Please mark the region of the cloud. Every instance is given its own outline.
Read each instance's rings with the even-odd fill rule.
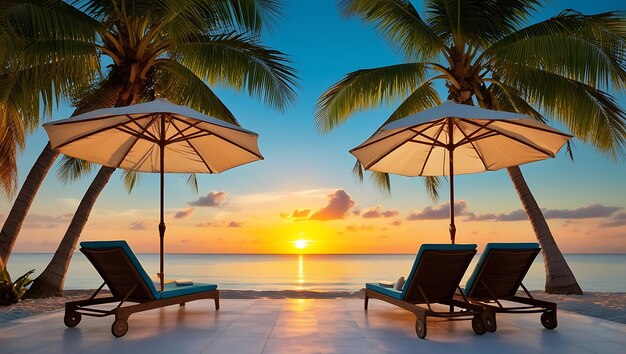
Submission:
[[[194,209],[195,208],[188,208],[179,211],[175,213],[174,218],[181,219],[183,219],[187,217],[193,213]]]
[[[28,214],[23,224],[22,228],[42,228],[46,229],[55,228],[59,226],[68,224],[71,220],[74,214],[70,213],[66,213],[55,217],[53,216],[38,214]]]
[[[234,228],[238,228],[243,226],[243,224],[242,222],[232,221],[228,223],[228,227]]]
[[[402,221],[400,220],[394,220],[392,223],[393,226],[400,226],[402,223]]]
[[[371,231],[375,230],[375,227],[371,225],[350,225],[346,227],[346,230],[352,232],[367,231]]]
[[[184,239],[179,242],[181,243],[188,243],[192,240],[188,239]]]
[[[338,190],[333,193],[327,195],[328,199],[328,204],[324,207],[313,213],[309,218],[311,220],[316,220],[323,221],[343,219],[348,215],[348,211],[356,204],[344,190]]]
[[[446,202],[433,207],[429,206],[425,208],[420,211],[414,211],[409,214],[406,219],[410,221],[417,220],[436,220],[445,219],[450,217],[450,203]],[[465,215],[467,212],[467,203],[462,200],[455,203],[455,216]]]
[[[400,213],[396,210],[394,209],[386,210],[382,210],[381,206],[377,206],[374,208],[369,209],[363,211],[361,216],[364,218],[388,218],[397,216]]]
[[[213,191],[205,196],[201,196],[198,200],[187,203],[192,206],[203,207],[221,207],[225,201],[227,196],[227,193],[223,191],[217,192]]]
[[[226,227],[231,228],[239,228],[244,226],[243,222],[236,221],[232,221],[228,222],[228,221],[221,220],[219,221],[210,221],[196,225],[196,227],[209,227],[222,228]]]
[[[612,227],[625,226],[626,224],[626,212],[622,211],[624,212],[617,213],[610,218],[605,222],[599,225],[601,227],[605,228]]]
[[[131,223],[129,229],[134,230],[143,230],[147,229],[147,226],[144,221],[139,221]]]
[[[307,218],[311,213],[311,209],[305,209],[301,210],[294,210],[289,216],[289,217],[294,218]]]
[[[622,208],[616,207],[610,207],[604,206],[600,204],[594,204],[588,206],[579,208],[571,210],[565,209],[558,210],[542,209],[544,216],[548,219],[578,219],[593,218],[606,217],[610,216]]]
[[[546,219],[576,219],[599,218],[608,217],[622,208],[616,207],[609,207],[598,204],[594,204],[576,209],[542,209],[543,214]],[[519,209],[508,213],[496,214],[481,214],[467,213],[465,221],[485,221],[489,220],[502,221],[522,221],[529,220],[524,210]]]

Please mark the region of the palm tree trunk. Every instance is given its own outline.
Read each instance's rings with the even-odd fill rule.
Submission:
[[[0,259],[6,264],[11,253],[16,240],[18,236],[25,218],[43,181],[59,154],[58,152],[52,150],[49,141],[48,143],[31,169],[17,197],[0,233]],[[116,103],[123,86],[112,81],[108,81],[103,86],[103,90],[96,95],[91,99],[84,102],[73,112],[72,117],[92,110],[111,107]]]
[[[63,295],[63,287],[66,274],[74,251],[82,231],[86,224],[91,211],[98,197],[116,168],[102,166],[81,201],[63,238],[51,261],[45,269],[34,281],[27,293],[25,297],[32,298],[38,298]]]
[[[59,153],[51,149],[50,142],[45,147],[33,166],[30,171],[26,179],[0,232],[0,258],[6,265],[25,218],[34,200],[35,196],[45,177],[57,158]]]
[[[522,174],[521,169],[517,166],[506,168],[521,201],[524,209],[529,218],[535,234],[542,249],[546,276],[545,291],[551,294],[572,294],[583,295],[582,290],[578,284],[575,277],[564,258],[555,241],[547,223]]]

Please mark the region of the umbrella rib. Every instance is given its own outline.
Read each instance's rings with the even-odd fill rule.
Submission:
[[[138,132],[129,128],[125,126],[120,126],[120,127],[113,128],[117,130],[140,139],[146,140],[155,143],[159,142],[158,141],[153,139],[152,138],[145,135],[142,135],[142,132]]]
[[[364,167],[367,169],[371,168],[374,165],[379,162],[397,149],[403,145],[408,142],[410,142],[417,143],[411,140],[417,136],[420,135],[423,131],[428,129],[435,125],[436,125],[437,122],[432,123],[434,124],[430,124],[421,131],[417,131],[413,130],[413,127],[406,129],[402,130],[404,131],[408,131],[414,133],[414,135],[408,139],[406,140],[401,141],[398,145],[394,147],[387,152],[377,158],[373,161]],[[381,141],[386,139],[390,137],[385,137],[384,139],[378,140]]]
[[[489,124],[489,123],[485,124],[483,127],[479,128],[470,134],[466,134],[462,128],[458,123],[458,122],[454,121],[454,123],[465,138],[460,141],[466,140],[472,147],[478,156],[486,171],[488,168],[485,162],[483,157],[478,149],[473,143],[477,140],[470,139],[472,135],[476,134],[479,131]],[[458,146],[462,145],[459,141]],[[482,134],[483,136],[487,134]]]
[[[177,129],[179,131],[178,132],[169,138],[167,142],[170,143],[174,143],[180,141],[179,139],[184,139],[183,133],[188,130],[195,127],[202,122],[200,121],[198,121],[194,123],[190,124],[186,122],[182,121],[187,124],[189,125],[185,128],[181,130]],[[181,138],[177,138],[180,134]]]
[[[421,169],[419,175],[422,175],[424,171],[429,158],[432,153],[433,149],[434,151],[435,144],[432,144],[430,149],[425,159]],[[444,124],[442,124],[440,129],[435,139],[436,139],[436,142],[438,142],[439,137],[443,131],[444,127]]]
[[[372,141],[369,142],[359,146],[348,151],[351,153],[358,150],[362,149],[371,145],[379,142],[383,140],[388,139],[394,136],[404,132],[412,129],[412,126],[411,128],[403,129],[398,131],[378,140]],[[428,125],[424,130],[428,129],[433,126],[440,122],[436,121]],[[414,138],[415,136],[411,137]]]
[[[527,128],[541,131],[554,134],[572,138],[575,136],[556,130],[553,130],[534,126],[521,123],[517,121],[509,120],[504,121],[504,119],[502,122],[509,124],[525,127]]]
[[[126,115],[126,117],[140,129],[140,134],[147,134],[152,138],[153,138],[155,142],[159,140],[153,133],[147,130],[147,127],[151,125],[156,120],[152,119],[151,118],[145,128],[138,123],[137,120],[145,118],[150,118],[150,115],[147,114],[138,118],[134,118],[129,115]],[[125,124],[124,126],[129,129],[134,131],[135,130],[129,127]],[[148,140],[150,139],[145,139]]]
[[[184,140],[194,151],[208,169],[210,174],[216,173],[211,169],[211,168],[207,162],[194,146],[193,146],[189,140]],[[181,131],[174,123],[172,119],[171,125],[180,133],[181,133]]]
[[[89,137],[111,129],[118,129],[118,128],[126,125],[129,121],[125,121],[113,125],[101,128],[89,133],[75,137],[56,146],[55,149],[59,149],[75,142],[81,139]],[[86,122],[90,120],[82,120],[78,121],[58,123],[54,125],[63,125],[72,123],[76,124]],[[95,119],[90,119],[93,120],[108,118],[113,117],[109,114],[108,116]],[[148,115],[144,115],[139,118],[135,119],[141,119],[150,116]],[[123,132],[129,133],[127,130]]]
[[[487,127],[489,125],[494,122],[491,120],[482,125],[479,125],[479,128],[469,134],[465,134],[460,125],[455,121],[454,123],[463,134],[465,139],[461,139],[456,145],[455,143],[455,148],[457,147],[471,142],[471,138],[475,135],[477,135],[480,130]],[[488,133],[489,132],[491,131],[487,129]]]
[[[223,140],[244,150],[255,156],[260,159],[263,159],[263,157],[255,152],[233,141],[214,132],[212,132],[199,126],[196,127],[196,128]],[[173,117],[173,120],[181,120],[176,117]],[[250,134],[243,131],[239,131],[242,133]],[[238,130],[230,128],[229,129],[238,131]],[[211,124],[211,123],[206,122],[206,123]],[[226,128],[228,127],[223,127]]]
[[[208,133],[204,131],[199,131],[191,134],[187,136],[183,136],[173,140],[168,140],[166,144],[167,145],[180,142],[186,140],[213,135],[210,133]]]
[[[157,121],[153,119],[144,127],[142,127],[142,132],[138,135],[135,136],[135,140],[123,155],[119,162],[116,166],[116,168],[119,168],[120,166],[124,161],[130,152],[134,147],[139,140],[140,139],[149,140],[151,139],[146,139],[142,137],[141,133],[142,133],[146,132],[148,128],[156,122]]]
[[[64,142],[55,147],[55,149],[59,149],[77,141],[86,138],[100,133],[108,130],[115,129],[119,127],[124,125],[126,122],[122,122],[114,125],[101,128],[89,133],[75,137]]]
[[[555,157],[555,156],[552,152],[548,151],[545,150],[540,147],[536,146],[535,145],[524,141],[520,139],[510,135],[504,132],[498,131],[493,130],[495,129],[488,128],[484,128],[495,132],[497,132],[496,133],[504,136],[519,143],[531,148],[532,149],[549,156],[551,157]],[[463,119],[462,118],[463,121],[473,125],[477,125],[477,124],[469,120]],[[522,126],[533,128],[525,125]],[[550,132],[546,130],[545,130],[543,131]],[[509,123],[511,122],[506,122]],[[559,134],[562,135],[564,134]]]

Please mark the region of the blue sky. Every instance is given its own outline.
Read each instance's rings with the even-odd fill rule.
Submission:
[[[273,237],[288,243],[292,238],[305,237],[322,245],[316,251],[399,252],[407,239],[395,235],[415,232],[415,242],[447,242],[447,220],[432,220],[423,225],[404,221],[409,212],[435,206],[448,200],[447,182],[442,183],[440,202],[431,202],[426,195],[421,178],[392,177],[392,196],[381,195],[368,181],[357,183],[351,172],[355,159],[347,152],[368,137],[393,112],[394,105],[355,115],[344,125],[326,135],[319,135],[314,128],[313,114],[316,100],[322,92],[349,72],[360,69],[396,64],[403,61],[371,27],[356,19],[344,19],[339,16],[335,0],[286,1],[283,17],[272,32],[264,34],[263,43],[288,54],[298,72],[301,86],[297,103],[284,113],[269,110],[252,97],[218,87],[216,91],[244,127],[260,133],[259,144],[265,159],[221,174],[199,176],[200,190],[198,196],[185,186],[183,176],[171,175],[166,176],[166,205],[173,213],[191,208],[188,203],[213,191],[223,191],[229,196],[220,208],[195,208],[188,220],[168,220],[168,233],[193,235],[188,238],[172,236],[172,250],[183,252],[269,252],[273,249],[288,250],[268,239]],[[570,211],[595,205],[615,208],[614,216],[626,209],[626,170],[622,162],[613,162],[580,141],[575,141],[575,159],[573,163],[562,151],[555,159],[526,165],[521,168],[541,208]],[[158,211],[158,176],[146,174],[130,196],[124,191],[119,172],[114,175],[99,199],[82,239],[130,238],[142,251],[154,251]],[[67,215],[72,213],[95,173],[67,186],[57,180],[55,167],[44,183],[31,210],[30,226],[24,228],[16,246],[16,251],[53,252],[67,225]],[[505,170],[486,173],[459,176],[455,179],[456,199],[466,201],[469,210],[477,214],[509,213],[522,207]],[[601,227],[610,217],[601,218],[551,219],[550,224],[561,247],[568,252],[626,252],[626,227]],[[398,211],[397,221],[405,227],[394,231],[380,222],[371,224],[348,213],[340,220],[304,226],[279,216],[297,209],[320,209],[329,202],[329,195],[338,190],[345,190],[355,204],[351,210],[366,210],[377,207]],[[479,226],[462,220],[458,221],[458,238],[463,242],[485,242],[489,239],[531,241],[535,238],[527,221],[483,223]],[[540,20],[554,15],[566,8],[573,8],[584,13],[595,13],[618,9],[618,2],[552,1],[536,14],[535,19]],[[28,139],[27,148],[19,158],[20,185],[47,140],[42,128]],[[191,249],[193,241],[224,234],[223,244]],[[63,106],[53,115],[54,119],[66,118],[72,113],[69,107]],[[0,201],[0,215],[6,215],[12,203],[5,198]],[[423,228],[440,230],[432,238],[417,231]],[[215,225],[227,225],[230,219],[248,227],[227,228]],[[516,229],[514,236],[503,237],[506,229]],[[351,225],[363,232],[351,234],[347,231]],[[389,235],[385,242],[377,238],[377,234]],[[413,1],[420,12],[422,1]],[[271,225],[263,223],[271,218],[275,219]],[[37,217],[44,223],[36,224]]]

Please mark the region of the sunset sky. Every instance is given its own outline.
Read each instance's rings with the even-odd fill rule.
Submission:
[[[217,87],[216,91],[244,127],[260,134],[259,145],[265,159],[215,175],[199,175],[199,193],[192,192],[181,175],[166,175],[166,252],[199,253],[414,253],[421,243],[448,243],[448,182],[443,180],[440,192],[441,200],[433,203],[426,195],[422,178],[392,177],[392,193],[389,197],[377,191],[369,181],[357,182],[351,172],[355,160],[347,151],[360,144],[388,117],[398,103],[353,116],[347,123],[327,135],[319,135],[314,128],[313,113],[316,100],[323,91],[350,71],[399,63],[403,61],[371,27],[356,19],[341,19],[336,9],[336,0],[286,1],[284,16],[271,32],[264,34],[264,43],[289,55],[300,76],[299,101],[285,113],[266,109],[255,98]],[[571,253],[626,253],[626,170],[622,161],[614,162],[575,139],[573,162],[561,151],[555,159],[521,166],[526,179],[544,213],[561,250]],[[459,176],[455,179],[457,207],[457,243],[478,243],[481,249],[486,242],[528,242],[536,239],[506,172],[501,171]],[[131,195],[125,191],[118,171],[113,176],[96,205],[80,240],[126,239],[136,252],[158,252],[158,175],[145,174]],[[55,166],[41,188],[16,244],[15,252],[54,252],[95,172],[74,183],[65,186],[57,179]],[[545,19],[568,7],[588,14],[618,9],[619,2],[561,1],[552,2],[535,16],[535,20]],[[28,139],[28,147],[19,160],[20,185],[47,141],[44,130],[40,129]],[[1,196],[0,213],[2,222],[13,202]],[[67,118],[73,110],[65,104],[53,115],[53,119]],[[413,1],[420,12],[422,1]],[[567,131],[564,127],[550,122],[555,127]],[[619,101],[624,105],[626,97],[620,96]]]

